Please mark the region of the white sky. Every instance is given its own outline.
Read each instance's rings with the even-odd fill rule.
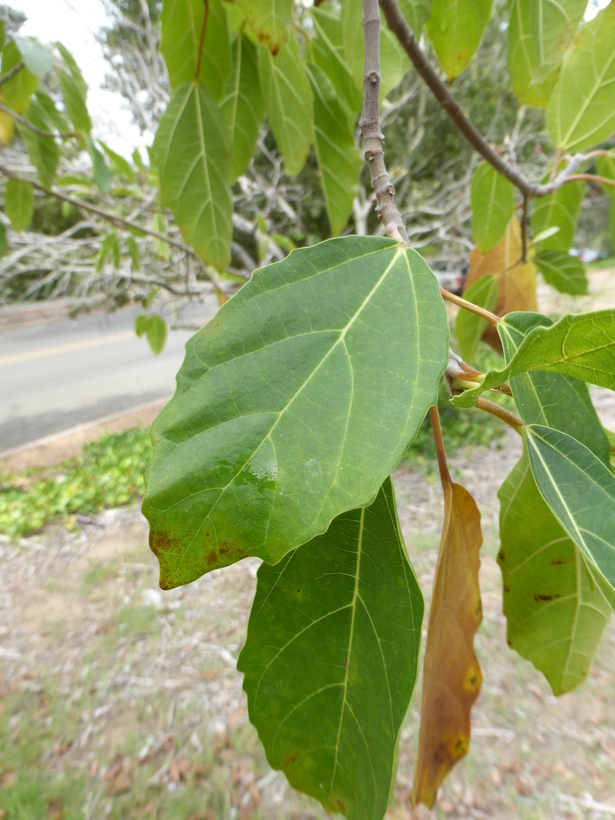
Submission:
[[[130,154],[134,146],[142,146],[151,142],[151,135],[140,135],[138,129],[131,121],[131,116],[121,96],[101,88],[107,68],[107,64],[93,34],[108,21],[102,0],[4,0],[12,7],[24,12],[28,18],[22,29],[22,33],[38,38],[41,43],[50,43],[59,40],[73,53],[89,85],[88,104],[94,124],[94,135],[108,143],[113,149],[125,155]],[[608,5],[609,0],[590,0],[585,19],[591,19],[600,9]]]
[[[135,146],[143,146],[151,141],[151,135],[140,135],[139,130],[132,122],[127,106],[121,96],[101,88],[108,65],[93,34],[109,20],[101,0],[5,0],[9,6],[25,13],[28,19],[19,33],[35,37],[44,44],[60,41],[72,52],[80,67],[88,84],[88,107],[92,116],[95,136],[105,141],[113,149],[127,156]]]

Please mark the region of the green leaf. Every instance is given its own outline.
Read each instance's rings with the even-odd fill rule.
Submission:
[[[134,236],[129,234],[125,241],[126,247],[131,259],[132,268],[137,271],[139,271],[141,267],[141,260],[139,246]]]
[[[596,174],[607,179],[615,181],[615,152],[611,151],[610,153],[599,157],[596,161]],[[603,185],[604,191],[615,200],[615,187],[608,185]]]
[[[364,64],[364,47],[362,13],[362,4],[353,0],[342,0],[341,9],[341,17],[343,37],[343,45],[346,62],[351,69],[356,87],[362,90],[363,86]],[[410,67],[409,61],[399,42],[389,29],[381,14],[380,39],[381,73],[381,81],[380,94],[381,100],[400,83]]]
[[[503,237],[507,227],[514,214],[515,208],[515,189],[512,183],[500,174],[488,162],[483,162],[475,169],[471,184],[472,234],[475,243],[481,252],[485,253],[492,249]]]
[[[51,126],[47,130],[56,130],[61,134],[68,132],[70,127],[68,121],[62,112],[59,111],[54,100],[44,90],[39,88],[35,93],[35,98],[39,104],[44,110]]]
[[[408,559],[398,523],[392,486],[388,478],[371,506],[350,511],[334,519],[327,533],[294,550],[275,566],[262,564],[258,572],[258,585],[248,627],[247,639],[238,661],[238,670],[244,673],[250,720],[257,728],[271,767],[283,770],[293,787],[318,799],[326,810],[352,818],[383,818],[395,783],[399,734],[417,676],[423,603],[417,580]]]
[[[567,253],[572,246],[578,217],[585,192],[586,184],[580,180],[564,184],[552,194],[533,200],[530,226],[534,236],[550,228],[557,227],[558,231],[547,238],[533,243],[537,251],[556,250]]]
[[[142,337],[146,333],[149,316],[146,314],[141,314],[136,317],[135,322],[135,332],[138,337]]]
[[[171,253],[169,244],[155,236],[153,239],[156,256],[164,261],[169,261]],[[162,234],[166,235],[168,228],[167,220],[165,214],[161,212],[156,212],[153,217],[152,224],[152,230]]]
[[[532,0],[530,6],[531,34],[534,57],[534,81],[541,83],[560,65],[564,53],[574,40],[587,6],[587,0]]]
[[[237,4],[245,14],[247,22],[259,41],[265,45],[273,56],[277,55],[288,42],[293,6],[293,0],[237,0]]]
[[[145,330],[146,337],[152,351],[155,355],[159,355],[163,350],[166,343],[168,330],[166,322],[159,316],[154,314],[149,316]]]
[[[55,45],[62,57],[64,62],[80,92],[81,96],[85,99],[87,96],[88,87],[78,64],[69,50],[60,42],[56,42]]]
[[[41,183],[45,188],[51,188],[60,160],[60,150],[56,139],[38,134],[25,126],[19,126],[20,135],[25,145],[32,163],[38,172]],[[55,124],[48,114],[46,110],[36,98],[32,99],[25,118],[36,127],[44,131],[55,132]]]
[[[545,250],[536,254],[533,259],[543,276],[546,282],[560,292],[575,295],[587,294],[588,282],[584,266],[580,259],[557,250]]]
[[[486,27],[491,17],[493,0],[432,0],[432,15],[426,26],[427,33],[442,67],[448,78],[452,80],[459,76],[469,63],[477,50]]]
[[[259,130],[264,114],[264,104],[259,80],[257,52],[253,43],[241,31],[237,36],[232,49],[233,69],[227,78],[222,99],[220,105],[220,109],[227,126],[232,147],[231,177],[233,181],[246,172],[253,155]]]
[[[6,233],[6,228],[4,222],[0,221],[0,258],[4,256],[8,249],[8,243]]]
[[[308,65],[308,73],[312,87],[314,102],[315,137],[316,155],[321,174],[320,180],[325,198],[325,205],[332,235],[338,235],[346,226],[353,209],[353,202],[358,190],[359,173],[363,161],[355,142],[354,131],[349,125],[347,116],[338,101],[335,89],[325,73],[315,63]]]
[[[474,358],[480,341],[488,324],[486,320],[467,310],[460,309],[457,315],[455,325],[455,333],[461,357],[467,362],[471,362]],[[498,297],[498,281],[496,275],[489,274],[480,278],[465,291],[463,295],[465,300],[491,311],[495,308]]]
[[[101,153],[94,142],[88,137],[86,137],[87,148],[91,158],[95,182],[101,194],[105,195],[111,190],[112,178],[111,173]]]
[[[86,100],[81,88],[72,75],[61,69],[58,73],[63,98],[67,114],[75,129],[84,131],[88,135],[91,131],[92,125],[86,104]]]
[[[554,516],[540,494],[531,471],[528,456],[526,451],[498,492],[501,505],[500,522],[501,549],[497,555],[503,581],[503,609],[507,622],[507,644],[545,675],[555,695],[560,695],[573,689],[585,679],[595,650],[610,616],[610,608],[595,584],[578,549]]]
[[[448,325],[436,278],[419,254],[383,237],[344,237],[292,252],[285,260],[260,270],[187,345],[186,359],[178,375],[178,391],[152,426],[154,448],[143,509],[151,524],[150,544],[161,564],[161,584],[165,589],[188,583],[207,572],[253,554],[275,563],[289,551],[326,530],[332,519],[349,509],[369,504],[415,435],[429,407],[436,402],[439,378],[448,361]]]
[[[594,579],[601,579],[601,588],[606,587],[615,596],[615,475],[588,448],[567,434],[541,425],[530,425],[525,428],[527,448],[532,472],[541,495],[564,529],[583,554]]]
[[[216,105],[206,90],[198,84],[189,83],[177,89],[161,119],[154,141],[154,153],[159,171],[163,205],[172,209],[184,239],[206,263],[222,271],[229,264],[232,229],[232,200],[230,186],[231,163],[226,126]]]
[[[480,386],[455,397],[451,400],[456,406],[465,407],[473,406],[481,392],[503,384],[508,378],[522,372],[545,371],[560,373],[615,391],[615,310],[606,310],[577,315],[568,315],[549,327],[536,327],[529,333],[508,365],[503,370],[494,370],[488,373]],[[510,319],[515,322],[518,314],[512,313],[503,318],[497,327],[501,338]]]
[[[205,5],[203,0],[164,0],[161,17],[161,49],[167,68],[171,86],[174,92],[182,85],[194,81],[196,73],[202,30]],[[215,100],[219,99],[223,91],[226,80],[233,69],[226,8],[222,0],[208,0],[209,11],[200,65],[199,81]]]
[[[432,0],[399,0],[399,8],[415,36],[417,41],[420,39],[423,28],[430,18],[432,13]]]
[[[259,55],[260,74],[268,120],[278,147],[284,159],[285,172],[290,176],[298,174],[305,164],[310,147],[314,139],[314,116],[312,91],[294,34],[275,59],[267,48],[261,47]]]
[[[2,92],[7,106],[17,113],[23,114],[27,111],[32,96],[39,84],[39,78],[24,67],[2,85]],[[2,54],[1,73],[5,74],[22,62],[22,56],[15,42],[11,40],[6,45]]]
[[[9,179],[6,186],[5,197],[5,212],[10,221],[12,226],[15,231],[20,232],[28,228],[31,222],[34,211],[34,189],[30,183]]]
[[[356,119],[356,114],[361,110],[362,102],[362,93],[355,83],[352,71],[346,60],[344,52],[344,42],[340,9],[332,6],[329,1],[321,4],[318,8],[314,7],[310,10],[313,21],[315,36],[312,40],[312,60],[324,71],[336,90],[339,104],[348,110],[349,126],[353,126]]]
[[[615,39],[615,3],[611,3],[588,22],[583,24],[574,43],[565,56],[560,76],[551,96],[547,110],[547,130],[553,142],[557,147],[567,151],[578,151],[602,142],[615,130],[615,50],[613,46]]]
[[[543,108],[547,105],[549,98],[558,76],[557,70],[552,73],[542,82],[534,82],[535,68],[534,50],[532,40],[531,11],[533,0],[509,0],[509,22],[507,32],[507,46],[508,66],[511,84],[517,98],[522,105],[534,106]]]
[[[511,378],[510,384],[519,413],[524,422],[540,424],[560,430],[572,436],[590,449],[608,466],[610,457],[609,442],[592,403],[587,385],[583,382],[570,376],[554,373],[536,371],[529,373],[521,373]],[[539,314],[525,313],[514,313],[507,316],[499,330],[506,362],[510,361],[531,331],[538,327],[553,327],[552,320]]]
[[[53,64],[53,57],[50,51],[42,46],[34,40],[30,38],[16,35],[13,39],[20,52],[27,69],[32,75],[40,78],[51,71]]]
[[[102,271],[106,261],[111,256],[116,270],[120,268],[121,254],[118,237],[116,231],[110,231],[102,240],[96,262],[96,272]]]
[[[122,176],[132,182],[136,180],[135,172],[129,161],[124,157],[111,149],[105,143],[98,139],[98,144],[103,150],[110,162],[117,175]]]

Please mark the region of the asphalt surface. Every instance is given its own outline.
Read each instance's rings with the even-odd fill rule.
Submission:
[[[65,318],[14,326],[0,326],[0,454],[44,437],[67,430],[78,424],[94,421],[102,417],[171,396],[175,388],[175,375],[183,360],[185,343],[193,332],[185,330],[170,331],[165,348],[159,356],[154,356],[146,340],[135,335],[134,319],[142,310],[130,307],[112,314],[95,313],[72,319]],[[216,312],[217,302],[213,299],[202,305],[193,305],[182,314],[182,324],[203,326]]]

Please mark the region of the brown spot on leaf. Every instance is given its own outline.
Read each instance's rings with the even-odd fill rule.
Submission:
[[[504,562],[505,558],[505,554],[503,549],[499,549],[501,550],[498,552],[497,558],[499,562]]]
[[[503,591],[505,594],[510,592],[510,591],[509,587],[505,584],[503,586]]]
[[[346,811],[346,806],[342,800],[336,795],[334,793],[333,797],[335,801],[340,807],[343,811]]]
[[[562,596],[558,594],[541,594],[535,593],[533,597],[536,602],[550,602],[556,600]]]

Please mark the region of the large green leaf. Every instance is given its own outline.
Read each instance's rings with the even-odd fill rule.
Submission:
[[[70,51],[60,42],[56,42],[55,44],[61,55],[65,64],[84,98],[86,98],[88,87],[78,64]]]
[[[163,204],[172,209],[183,237],[205,262],[223,271],[229,263],[232,232],[232,200],[230,188],[231,162],[226,125],[212,98],[201,85],[193,82],[179,87],[172,98],[160,122],[154,142],[154,154],[159,173]]]
[[[52,184],[59,164],[60,156],[60,150],[57,141],[52,137],[43,136],[24,126],[20,126],[20,134],[26,146],[31,162],[38,171],[41,184],[48,189]],[[45,108],[36,97],[32,99],[25,118],[36,127],[41,130],[53,133],[55,129],[55,124]]]
[[[29,37],[15,36],[14,41],[21,54],[26,67],[31,74],[40,78],[50,72],[53,66],[53,56],[50,51]]]
[[[371,506],[350,511],[334,519],[327,533],[294,550],[275,566],[262,565],[258,572],[258,584],[245,644],[238,661],[238,670],[244,673],[250,720],[257,728],[271,767],[284,770],[293,787],[318,799],[326,809],[356,820],[381,820],[386,813],[396,774],[398,737],[417,676],[423,603],[418,584],[408,559],[398,523],[392,486],[388,478]]]
[[[582,381],[564,374],[535,371],[530,373],[521,373],[511,378],[510,383],[520,417],[528,424],[540,424],[560,430],[572,436],[589,448],[608,466],[610,457],[610,444],[592,403],[587,385]],[[506,362],[511,360],[530,332],[537,327],[550,327],[554,324],[548,317],[530,313],[514,313],[508,315],[499,330]]]
[[[39,77],[32,74],[25,66],[2,85],[2,92],[7,106],[19,114],[23,114],[27,111],[32,96],[39,84]],[[22,56],[15,42],[11,40],[6,45],[2,54],[1,73],[5,74],[22,62]]]
[[[164,0],[161,17],[161,52],[165,60],[172,89],[176,91],[178,87],[195,79],[201,41],[205,5],[203,0]],[[232,60],[226,8],[222,0],[209,0],[207,24],[200,62],[199,81],[217,101],[223,92],[226,79],[232,69]]]
[[[498,558],[503,577],[504,611],[508,622],[507,635],[509,644],[544,673],[557,695],[570,690],[583,680],[609,612],[608,605],[594,583],[578,549],[559,524],[540,495],[531,472],[526,451],[498,493],[501,503],[500,530],[502,545]],[[525,423],[546,425],[572,436],[587,447],[608,467],[610,456],[610,444],[583,382],[561,374],[536,372],[519,374],[511,379],[511,386],[518,410]],[[528,334],[537,326],[552,326],[551,320],[543,316],[519,312],[508,317],[501,334],[505,358],[509,361]]]
[[[530,425],[525,428],[527,446],[532,473],[542,497],[567,533],[584,555],[594,578],[600,577],[603,583],[615,594],[615,476],[588,448],[567,434],[541,425]]]
[[[509,0],[509,22],[507,32],[507,46],[508,68],[512,87],[519,101],[523,105],[542,107],[546,107],[551,93],[557,79],[558,74],[557,70],[552,73],[542,82],[534,82],[535,62],[532,38],[531,11],[534,0]]]
[[[532,259],[543,275],[546,282],[560,292],[575,295],[587,294],[588,282],[584,266],[579,258],[557,250],[544,250],[539,252]]]
[[[64,103],[67,114],[75,129],[80,130],[88,134],[91,132],[92,124],[87,108],[85,96],[79,84],[71,74],[61,69],[58,73]]]
[[[583,24],[573,45],[565,56],[560,76],[551,96],[547,110],[547,129],[552,140],[557,147],[569,151],[577,151],[603,142],[615,129],[615,20],[615,3],[611,2],[588,23]]]
[[[30,183],[9,179],[6,186],[5,195],[5,210],[6,214],[9,219],[14,230],[20,232],[28,228],[31,222],[34,210],[34,193],[32,185]]]
[[[110,191],[112,182],[112,176],[109,168],[105,161],[103,156],[94,141],[86,136],[86,144],[91,158],[94,178],[100,193],[104,195]]]
[[[364,47],[362,13],[362,4],[356,0],[342,0],[342,18],[343,46],[346,61],[351,70],[357,89],[363,89],[364,63]],[[382,99],[399,84],[407,72],[410,66],[409,60],[396,38],[391,32],[381,14],[380,38],[381,78],[380,94]]]
[[[534,78],[535,82],[543,82],[560,64],[565,51],[573,42],[587,6],[587,0],[532,0],[530,4],[531,35],[535,67]]]
[[[325,205],[332,235],[337,235],[345,228],[353,209],[353,201],[358,189],[359,172],[362,165],[362,158],[356,145],[353,130],[349,125],[345,111],[339,104],[335,89],[322,69],[313,62],[308,68],[314,98],[315,142],[317,159],[321,174],[320,179],[325,198]]]
[[[530,226],[533,234],[537,235],[551,228],[559,228],[557,232],[534,244],[537,251],[556,250],[567,253],[572,246],[578,217],[586,188],[585,182],[575,181],[564,184],[552,194],[533,200]]]
[[[500,174],[488,162],[483,162],[475,169],[471,183],[472,237],[482,254],[492,249],[503,237],[515,210],[515,189],[512,183]]]
[[[237,4],[245,13],[247,22],[259,41],[263,43],[274,56],[278,54],[288,41],[293,7],[293,0],[237,0]]]
[[[504,369],[492,371],[486,375],[482,385],[452,398],[453,403],[463,407],[473,406],[479,394],[485,390],[499,386],[510,377],[522,372],[545,371],[565,374],[615,391],[615,310],[606,310],[577,315],[567,315],[551,327],[537,326],[527,336],[510,362]],[[498,325],[500,338],[505,331],[507,321],[516,321],[517,313],[507,315]]]
[[[339,104],[348,109],[349,115],[349,124],[352,126],[362,105],[362,92],[355,84],[352,71],[345,58],[343,33],[340,9],[332,6],[330,2],[325,2],[318,7],[311,9],[315,35],[311,42],[312,48],[312,59],[326,74],[336,89]]]
[[[457,315],[455,325],[455,333],[461,357],[467,362],[471,362],[476,354],[480,340],[488,324],[487,320],[467,310],[460,309]],[[496,275],[489,274],[480,278],[469,287],[463,294],[465,300],[491,311],[495,308],[498,297],[498,281]]]
[[[294,548],[326,530],[332,519],[348,509],[369,504],[415,435],[429,406],[436,402],[439,378],[448,361],[448,325],[436,278],[419,255],[386,238],[344,237],[292,252],[284,261],[260,270],[189,343],[176,394],[152,426],[154,454],[146,479],[147,491],[143,509],[151,525],[150,543],[161,563],[161,584],[165,589],[189,582],[206,572],[253,554],[274,563]]]
[[[609,605],[597,588],[577,547],[553,515],[537,489],[526,452],[501,487],[498,495],[501,504],[500,521],[501,548],[498,556],[503,582],[503,610],[507,620],[507,644],[525,658],[530,661],[544,674],[556,695],[572,690],[585,679],[600,637],[610,616]]]
[[[53,98],[43,90],[39,88],[35,93],[36,100],[44,110],[52,126],[46,130],[56,130],[61,134],[68,132],[70,127],[67,119],[63,112],[59,111]]]
[[[291,176],[298,174],[305,164],[309,150],[314,138],[314,116],[312,90],[294,34],[275,58],[266,47],[261,47],[259,55],[260,72],[266,109],[269,122],[278,147],[284,159],[285,172]]]
[[[264,105],[259,78],[257,53],[254,44],[240,31],[232,47],[233,69],[227,78],[220,106],[221,112],[227,126],[232,147],[231,177],[233,181],[246,172],[253,155],[258,133],[264,114]]]
[[[455,79],[467,66],[477,50],[486,27],[491,17],[493,0],[432,0],[432,10],[431,17],[426,26],[427,33],[441,65],[449,80]]]
[[[423,28],[430,18],[432,13],[432,4],[433,0],[399,0],[399,8],[418,41],[421,36]]]

